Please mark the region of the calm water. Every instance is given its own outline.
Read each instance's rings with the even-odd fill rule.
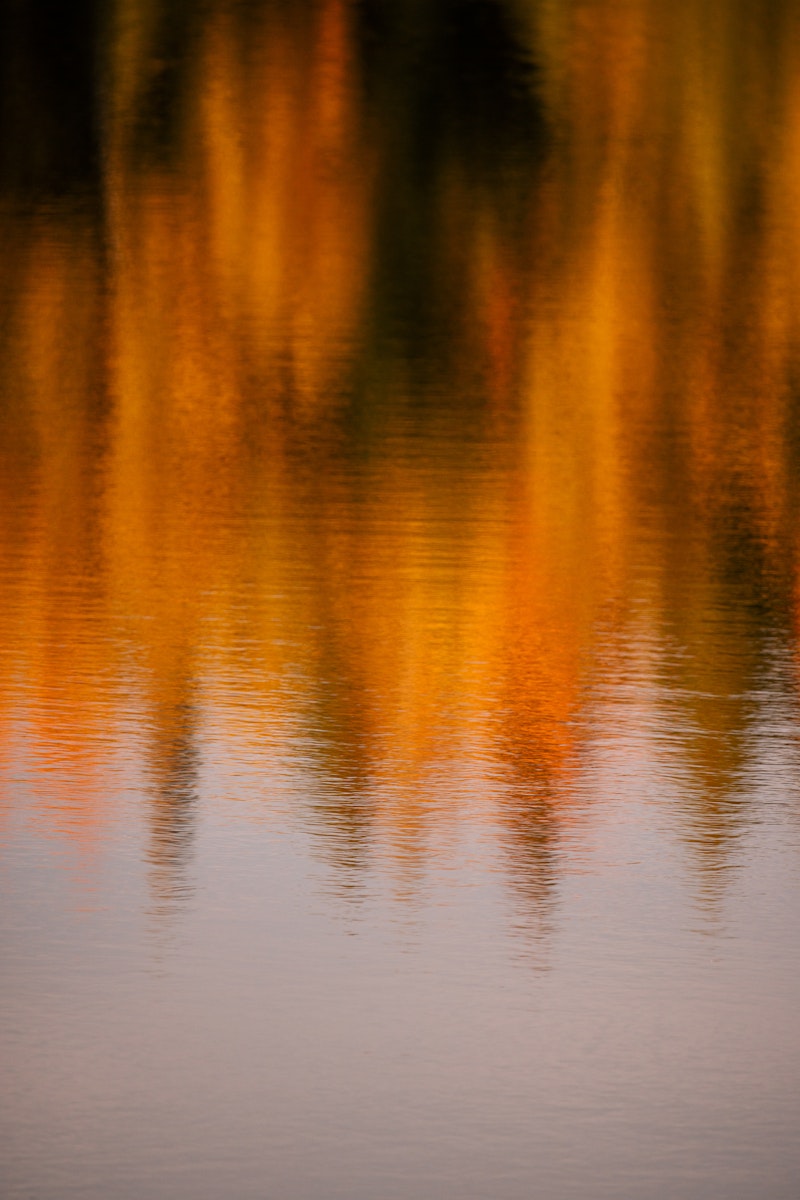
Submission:
[[[3,5],[0,33],[0,827],[3,962],[0,1190],[8,1200],[791,1200],[800,1188],[800,9],[788,0],[557,0],[75,1]]]

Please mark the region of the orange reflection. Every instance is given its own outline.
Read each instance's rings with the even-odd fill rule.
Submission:
[[[442,51],[438,117],[428,131],[413,116],[425,107],[403,49],[387,41],[372,79],[359,9],[340,0],[238,13],[221,5],[197,22],[178,66],[164,59],[159,7],[119,2],[110,31],[102,187],[93,203],[55,199],[32,214],[3,209],[8,305],[3,361],[2,550],[8,599],[0,615],[0,726],[7,756],[15,755],[13,711],[23,709],[40,767],[84,834],[105,819],[104,782],[131,712],[146,746],[152,799],[150,855],[158,904],[181,895],[202,769],[201,730],[209,695],[226,736],[252,753],[291,754],[298,737],[327,795],[312,812],[345,876],[359,871],[376,845],[407,864],[419,861],[430,838],[468,818],[498,833],[535,904],[554,883],[554,847],[579,810],[576,787],[599,687],[623,686],[632,659],[619,650],[644,624],[665,650],[638,663],[654,693],[667,684],[688,729],[681,748],[691,786],[683,830],[715,867],[744,810],[732,800],[745,765],[749,703],[769,637],[789,637],[793,565],[786,566],[797,477],[791,401],[800,293],[800,37],[791,12],[755,38],[749,4],[667,5],[652,0],[548,6],[534,22],[524,5],[493,6],[495,71],[511,71],[511,50],[537,67],[508,93],[509,132],[499,149],[457,89],[472,48],[447,42],[447,5],[431,5],[420,43]],[[171,119],[160,127],[150,113],[170,71]],[[746,113],[728,85],[737,71],[749,82]],[[465,776],[482,780],[464,801]]]

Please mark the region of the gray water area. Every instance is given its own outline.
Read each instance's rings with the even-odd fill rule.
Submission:
[[[590,833],[564,845],[548,931],[534,934],[508,897],[503,868],[489,837],[467,833],[433,851],[414,900],[400,901],[391,863],[377,863],[356,897],[338,894],[308,835],[282,821],[240,813],[248,796],[225,800],[211,766],[198,798],[198,834],[183,913],[171,920],[153,913],[142,878],[145,835],[132,798],[122,804],[128,833],[111,842],[91,895],[35,834],[14,838],[14,868],[7,876],[6,1082],[3,1105],[5,1186],[9,1195],[317,1196],[486,1195],[713,1196],[792,1195],[795,1176],[795,835],[787,837],[787,794],[765,794],[763,819],[737,855],[725,896],[709,910],[696,895],[670,827],[669,805],[642,757],[637,787],[597,788]]]

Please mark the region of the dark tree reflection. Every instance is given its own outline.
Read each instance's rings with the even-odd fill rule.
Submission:
[[[520,279],[531,266],[528,222],[536,179],[548,140],[547,122],[536,92],[536,74],[529,48],[521,41],[506,5],[485,0],[433,0],[423,5],[362,0],[357,8],[365,95],[364,126],[379,163],[374,211],[375,230],[371,304],[372,332],[384,354],[400,351],[406,361],[424,370],[426,358],[457,360],[460,347],[471,331],[464,324],[464,306],[474,292],[474,249],[476,240],[490,232],[512,257]]]
[[[100,0],[4,0],[0,12],[0,187],[50,197],[78,187],[94,186],[99,182],[102,128],[102,67],[99,37]]]
[[[157,915],[166,916],[175,911],[192,893],[188,875],[196,822],[198,776],[200,768],[192,681],[187,678],[176,683],[158,701],[152,716],[152,741],[150,753],[153,793],[150,810],[150,831],[148,855],[153,908]]]

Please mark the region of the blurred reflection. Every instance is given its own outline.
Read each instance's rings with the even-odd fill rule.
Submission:
[[[150,823],[150,840],[147,857],[151,867],[151,885],[154,903],[158,912],[166,914],[190,892],[186,877],[194,830],[199,764],[190,680],[176,679],[162,682],[163,693],[158,710],[154,714],[153,742],[151,757],[155,788]]]
[[[253,756],[303,763],[316,782],[305,814],[347,891],[378,855],[388,855],[409,877],[465,821],[492,829],[534,927],[550,919],[564,826],[590,820],[587,746],[617,737],[608,701],[647,694],[657,727],[648,770],[679,773],[683,788],[671,818],[705,878],[716,878],[755,816],[746,783],[763,705],[795,702],[770,668],[776,645],[796,654],[798,466],[794,386],[800,289],[800,28],[791,6],[649,0],[550,4],[463,2],[168,5],[121,0],[110,6],[78,5],[70,22],[53,3],[5,10],[3,129],[24,116],[26,132],[4,140],[0,221],[4,247],[2,311],[0,734],[12,759],[26,738],[63,784],[73,772],[67,742],[102,776],[121,744],[142,748],[155,789],[149,853],[156,907],[183,896],[198,790],[207,765],[196,744],[210,694],[220,737]]]
[[[29,196],[44,195],[50,197],[78,187],[89,188],[97,184],[101,150],[101,113],[98,101],[98,22],[100,6],[96,0],[32,0],[23,3],[11,0],[0,8],[0,179],[6,187],[11,186]]]

